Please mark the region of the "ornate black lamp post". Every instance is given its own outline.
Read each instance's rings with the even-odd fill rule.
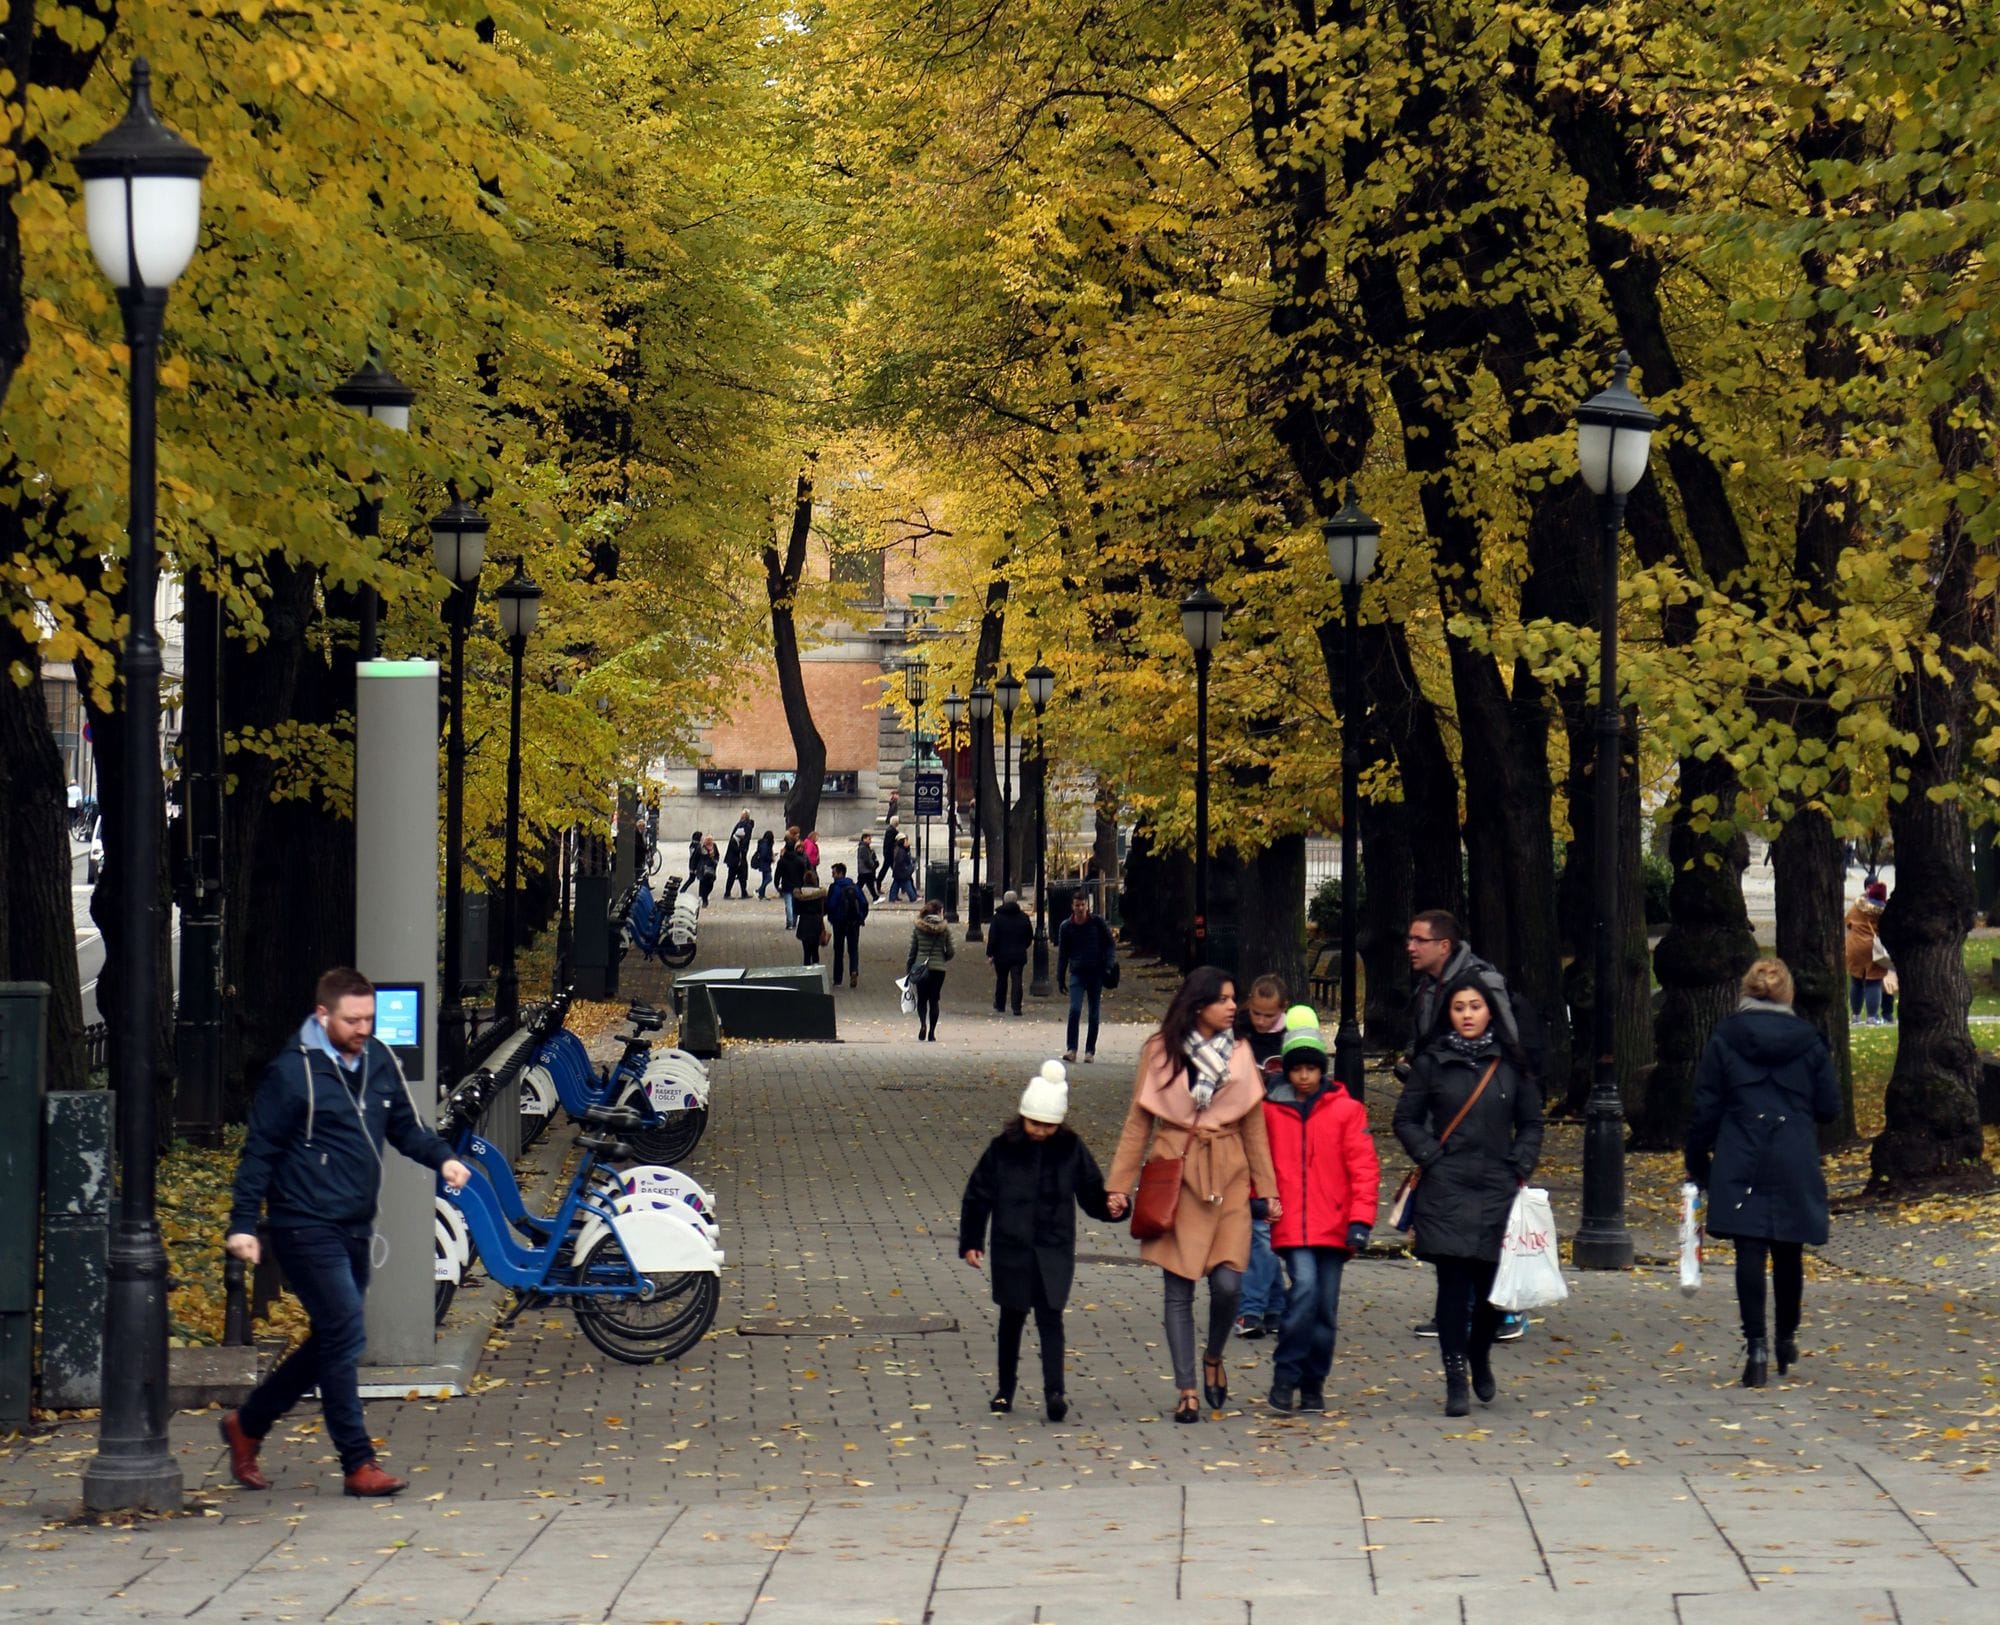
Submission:
[[[1002,880],[1001,889],[1003,893],[1012,889],[1012,833],[1011,829],[1012,763],[1012,720],[1020,702],[1022,683],[1012,675],[1010,664],[994,686],[995,699],[1003,719],[1001,854]]]
[[[990,725],[994,703],[992,691],[982,684],[976,684],[967,699],[971,723],[971,743],[975,797],[971,860],[971,899],[968,911],[967,941],[982,941],[982,911],[980,905],[981,861],[981,843],[983,820],[983,773],[990,760]]]
[[[1195,913],[1192,936],[1191,965],[1198,966],[1207,962],[1209,842],[1208,800],[1209,782],[1208,747],[1208,677],[1213,650],[1219,642],[1228,607],[1204,585],[1197,586],[1180,604],[1182,630],[1195,658],[1197,681],[1197,724]]]
[[[922,730],[922,708],[927,695],[927,664],[920,656],[908,661],[904,669],[905,695],[912,711],[911,733],[914,764],[912,778],[913,800],[917,814],[917,840],[914,854],[919,900],[924,896],[927,821],[922,811],[922,785],[924,746]]]
[[[1594,881],[1597,907],[1593,1005],[1594,1070],[1586,1108],[1582,1216],[1572,1255],[1578,1269],[1627,1269],[1634,1262],[1634,1245],[1625,1218],[1625,1125],[1616,1067],[1615,992],[1619,921],[1618,898],[1617,809],[1622,720],[1616,672],[1619,542],[1627,496],[1645,475],[1651,436],[1659,420],[1627,386],[1632,358],[1622,350],[1616,359],[1614,382],[1577,408],[1578,459],[1586,485],[1600,500],[1600,694],[1596,728]]]
[[[449,721],[447,752],[443,974],[439,1020],[440,1081],[455,1081],[463,1072],[466,1054],[466,1014],[463,1004],[463,783],[465,752],[463,710],[464,642],[475,604],[490,522],[461,499],[431,521],[433,556],[438,570],[452,586],[444,609],[450,632]]]
[[[189,263],[200,234],[200,184],[210,159],[159,121],[151,105],[149,64],[142,57],[134,65],[130,104],[120,124],[77,153],[90,246],[100,269],[115,288],[130,358],[129,543],[124,596],[129,630],[120,663],[126,724],[125,769],[116,832],[124,917],[118,956],[118,1031],[113,1078],[121,1179],[109,1246],[99,1449],[83,1479],[87,1510],[179,1510],[184,1484],[168,1440],[167,1262],[156,1214],[157,989],[160,906],[157,888],[163,799],[159,692],[162,661],[155,621],[156,394],[158,353],[168,289]]]
[[[331,399],[391,431],[406,433],[416,391],[383,367],[378,356],[371,352],[365,364],[332,392]],[[359,594],[357,651],[359,660],[374,659],[378,651],[379,597],[372,585],[362,585]],[[378,536],[381,502],[370,489],[375,483],[372,477],[359,498],[351,528],[356,537],[366,541]]]
[[[1341,828],[1341,1012],[1335,1047],[1335,1073],[1357,1100],[1363,1097],[1364,1060],[1362,1036],[1356,1015],[1357,989],[1358,787],[1363,718],[1358,640],[1358,618],[1362,587],[1375,569],[1380,528],[1360,507],[1351,483],[1343,507],[1322,526],[1332,572],[1342,587],[1344,619],[1343,642],[1342,815]]]
[[[958,876],[956,802],[956,768],[958,756],[958,729],[965,716],[968,702],[953,687],[942,703],[947,721],[947,748],[944,776],[947,815],[948,853],[947,919],[955,923],[958,919],[956,900],[958,892]]]
[[[511,1022],[519,1011],[516,959],[517,901],[520,847],[521,712],[524,654],[538,617],[542,590],[517,562],[513,576],[496,591],[500,630],[511,657],[510,723],[504,871],[496,997],[496,1020]]]
[[[1037,997],[1048,997],[1051,991],[1049,976],[1049,943],[1046,926],[1046,744],[1043,722],[1045,709],[1054,689],[1055,675],[1038,657],[1037,663],[1026,674],[1026,688],[1036,716],[1036,752],[1038,769],[1036,793],[1035,927],[1030,993]]]

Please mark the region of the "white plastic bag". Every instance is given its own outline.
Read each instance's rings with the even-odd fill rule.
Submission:
[[[1563,1302],[1569,1296],[1558,1258],[1556,1228],[1546,1189],[1526,1186],[1517,1192],[1502,1241],[1502,1253],[1489,1301],[1503,1311],[1515,1313]]]
[[[1698,1212],[1700,1193],[1696,1184],[1689,1182],[1681,1185],[1680,1250],[1680,1288],[1683,1295],[1693,1296],[1701,1286],[1703,1233]]]
[[[902,1013],[906,1015],[914,1013],[916,1009],[916,991],[913,983],[908,977],[897,979],[894,985],[898,988],[900,995],[900,1005]]]

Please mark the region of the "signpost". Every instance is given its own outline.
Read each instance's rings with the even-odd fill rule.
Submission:
[[[915,809],[918,816],[942,816],[944,812],[944,791],[945,775],[941,772],[921,772],[916,775],[915,788]]]

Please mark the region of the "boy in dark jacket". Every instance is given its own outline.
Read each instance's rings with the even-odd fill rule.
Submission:
[[[859,934],[868,912],[868,899],[862,887],[848,875],[845,864],[837,862],[832,865],[833,880],[826,897],[826,919],[832,934],[832,980],[835,987],[841,985],[844,969],[850,986],[858,986],[858,958]]]
[[[1380,1166],[1363,1106],[1343,1088],[1325,1088],[1329,1056],[1312,1007],[1295,1005],[1287,1014],[1282,1050],[1284,1077],[1270,1084],[1263,1109],[1281,1201],[1281,1217],[1272,1221],[1272,1245],[1290,1274],[1290,1286],[1275,1354],[1270,1404],[1277,1410],[1325,1409],[1324,1387],[1335,1348],[1340,1287],[1345,1261],[1366,1248],[1376,1213]]]
[[[311,1319],[312,1334],[260,1384],[239,1409],[226,1413],[219,1424],[237,1483],[254,1490],[270,1487],[256,1462],[260,1445],[275,1424],[316,1384],[329,1434],[338,1450],[348,1496],[392,1496],[406,1485],[380,1468],[363,1419],[355,1369],[366,1341],[363,1310],[385,1142],[460,1188],[470,1176],[449,1145],[422,1122],[394,1057],[373,1035],[375,1004],[373,985],[353,969],[337,968],[319,978],[315,1013],[305,1020],[291,1047],[272,1061],[256,1090],[235,1184],[225,1250],[253,1264],[259,1262],[258,1211],[268,1205],[272,1249]]]
[[[1069,1092],[1062,1064],[1050,1060],[1028,1084],[1020,1100],[1017,1119],[990,1143],[967,1183],[962,1202],[958,1246],[962,1259],[975,1269],[985,1261],[990,1218],[993,1298],[999,1309],[997,1384],[989,1409],[1000,1414],[1012,1412],[1021,1337],[1029,1312],[1034,1313],[1041,1349],[1046,1415],[1055,1423],[1066,1418],[1063,1311],[1073,1279],[1076,1207],[1101,1221],[1123,1216],[1124,1194],[1108,1196],[1099,1167],[1083,1142],[1063,1125]]]

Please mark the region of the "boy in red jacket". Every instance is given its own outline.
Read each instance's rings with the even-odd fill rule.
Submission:
[[[1342,1087],[1327,1088],[1328,1054],[1313,1008],[1299,1004],[1288,1011],[1282,1051],[1285,1078],[1270,1085],[1263,1108],[1283,1215],[1272,1222],[1272,1246],[1285,1265],[1291,1283],[1275,1353],[1270,1405],[1280,1411],[1325,1409],[1324,1386],[1333,1358],[1341,1277],[1346,1260],[1366,1247],[1377,1210],[1379,1164],[1363,1106]]]

